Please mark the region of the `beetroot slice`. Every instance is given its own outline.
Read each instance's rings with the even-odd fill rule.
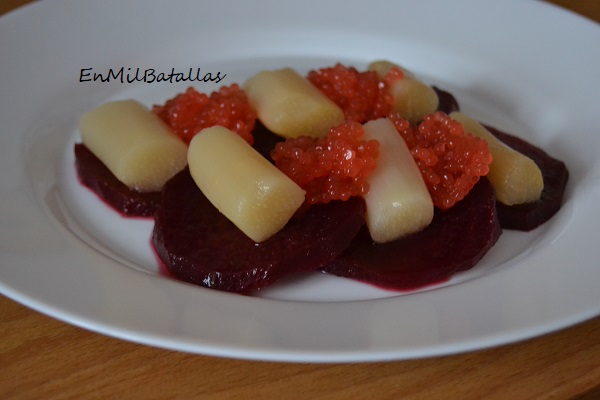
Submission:
[[[161,205],[156,214],[152,242],[156,252],[168,270],[176,277],[184,281],[211,288],[232,292],[247,293],[251,291],[264,288],[284,276],[297,272],[315,270],[329,263],[346,248],[364,223],[365,206],[363,199],[355,198],[346,201],[312,206],[295,215],[286,226],[273,237],[259,244],[251,240],[213,206],[201,192],[186,169],[170,180],[165,186]]]
[[[547,221],[558,212],[562,205],[564,193],[569,175],[566,165],[562,161],[555,159],[539,148],[524,140],[494,128],[486,126],[489,131],[504,143],[532,159],[541,170],[544,182],[544,188],[540,200],[527,204],[508,206],[498,202],[497,205],[498,217],[503,228],[524,231],[531,231]]]
[[[423,231],[395,241],[383,244],[375,244],[370,237],[367,228],[363,229],[344,253],[325,268],[325,272],[374,284],[381,287],[396,290],[414,289],[442,281],[457,272],[467,270],[473,267],[497,241],[502,231],[495,210],[495,193],[487,178],[482,178],[465,198],[447,211],[436,210],[433,222]]]
[[[449,114],[456,111],[459,111],[460,107],[455,97],[451,93],[437,87],[433,85],[432,89],[436,92],[439,101],[438,110]]]
[[[277,143],[281,142],[285,140],[284,138],[280,136],[275,134],[269,130],[257,119],[252,133],[254,137],[254,142],[253,146],[256,151],[272,163],[273,163],[270,153],[275,147]]]
[[[117,179],[107,167],[82,143],[77,143],[74,147],[76,171],[82,184],[98,195],[100,199],[124,216],[131,217],[152,217],[160,202],[160,192],[147,192],[143,193],[132,189]]]

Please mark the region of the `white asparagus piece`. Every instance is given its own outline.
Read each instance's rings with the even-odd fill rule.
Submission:
[[[258,243],[264,241],[281,230],[304,201],[305,191],[261,155],[237,134],[224,127],[214,126],[201,131],[189,142],[188,161],[191,175],[200,189],[213,205],[251,239]]]
[[[387,61],[378,61],[371,63],[368,67],[369,70],[376,72],[382,80],[392,67],[397,67],[403,72],[404,77],[395,81],[389,86],[394,100],[393,109],[401,114],[401,116],[413,124],[420,123],[425,115],[430,114],[436,111],[439,105],[439,99],[434,89],[430,86],[417,78],[414,74],[402,67]]]
[[[532,159],[511,148],[499,140],[478,121],[460,112],[454,112],[449,115],[455,120],[463,124],[464,130],[486,141],[492,155],[492,161],[489,167],[488,179],[496,191],[497,200],[506,205],[523,204],[539,200],[544,187],[542,172]]]
[[[326,136],[330,128],[344,122],[345,118],[342,110],[306,79],[290,68],[285,68],[278,70],[261,72],[246,81],[244,85],[244,89],[251,105],[264,125],[273,132],[285,138],[290,138],[302,136],[319,137]]]
[[[83,144],[104,163],[107,168],[122,182],[131,188],[142,192],[157,191],[161,189],[164,183],[187,165],[187,147],[158,116],[154,114],[145,106],[134,100],[124,100],[106,103],[83,115],[80,120],[80,131]]]
[[[369,231],[373,240],[378,243],[388,242],[421,230],[430,224],[433,218],[434,210],[433,202],[419,170],[406,144],[390,120],[384,118],[364,123],[365,134],[364,139],[369,140],[378,140],[380,144],[377,166],[368,179],[370,189],[364,197],[367,209],[366,218]]]

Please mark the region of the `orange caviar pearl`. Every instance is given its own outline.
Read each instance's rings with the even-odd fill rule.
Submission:
[[[404,119],[397,114],[390,114],[389,117],[393,122],[407,144],[421,172],[436,207],[446,210],[464,198],[481,177],[488,173],[492,157],[485,140],[477,138],[466,132],[461,124],[442,112],[436,112],[425,117],[418,127],[413,127]]]
[[[189,144],[194,135],[205,128],[218,125],[223,126],[237,133],[251,145],[254,141],[252,134],[256,119],[256,113],[250,106],[246,95],[236,83],[228,87],[222,87],[208,96],[191,87],[184,92],[167,101],[163,106],[155,105],[152,111],[170,126],[177,135]]]
[[[292,138],[277,144],[271,155],[277,167],[287,175],[306,191],[306,200],[308,204],[325,203],[334,200],[346,200],[353,196],[361,195],[367,192],[369,188],[367,178],[375,168],[378,154],[379,142],[372,140],[367,141],[362,139],[364,132],[362,125],[356,122],[347,122],[331,129],[327,137],[319,139],[306,137]]]
[[[385,75],[384,80],[387,84],[391,86],[393,83],[404,78],[405,74],[404,73],[400,68],[396,66],[392,66]]]
[[[339,63],[334,66],[309,72],[307,77],[310,82],[343,110],[347,120],[363,123],[370,120],[384,117],[392,110],[393,99],[388,84],[380,79],[376,72],[372,71],[360,72],[352,67],[346,67]]]

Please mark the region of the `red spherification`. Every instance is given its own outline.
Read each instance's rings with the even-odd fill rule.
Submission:
[[[152,111],[168,124],[177,135],[187,143],[188,143],[195,134],[201,129],[198,120],[205,106],[209,103],[209,99],[208,95],[199,92],[191,86],[183,93],[176,95],[174,98],[167,100],[164,106],[154,105]]]
[[[352,67],[346,67],[339,63],[332,67],[310,71],[307,77],[310,82],[343,110],[347,120],[363,123],[370,120],[385,117],[392,109],[393,99],[388,84],[380,79],[376,72],[372,71],[360,72]]]
[[[478,181],[481,176],[487,175],[492,158],[486,141],[475,137],[465,131],[462,125],[443,112],[436,112],[425,117],[418,127],[413,127],[404,119],[397,114],[390,114],[389,117],[393,122],[407,144],[421,172],[433,200],[435,206],[443,210],[451,207],[457,202],[463,199]]]
[[[152,110],[172,128],[175,133],[188,144],[196,133],[205,128],[218,125],[223,126],[237,133],[251,145],[254,141],[252,133],[257,116],[255,112],[251,107],[245,93],[236,83],[228,87],[222,87],[208,96],[191,87],[184,92],[167,101],[163,106],[155,105]]]
[[[347,122],[331,129],[327,137],[319,139],[306,137],[294,138],[278,143],[271,153],[271,157],[279,169],[287,175],[306,191],[306,200],[308,204],[327,203],[332,200],[347,200],[351,197],[361,195],[368,192],[369,186],[366,179],[375,168],[379,150],[379,141],[362,139],[364,132],[362,125],[356,122]]]
[[[404,78],[405,74],[403,70],[396,66],[392,66],[385,75],[383,80],[390,86],[395,82]]]

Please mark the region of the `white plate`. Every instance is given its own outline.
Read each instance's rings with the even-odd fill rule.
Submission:
[[[7,15],[0,22],[0,292],[28,306],[67,322],[119,338],[187,352],[253,359],[324,362],[388,360],[448,354],[503,344],[559,329],[600,314],[600,249],[594,242],[599,222],[600,181],[598,115],[600,108],[600,51],[600,27],[596,24],[538,1],[353,1],[311,0],[289,2],[267,1],[74,1],[48,0]],[[75,180],[71,145],[78,139],[77,120],[84,111],[112,99],[133,97],[151,106],[183,90],[188,84],[160,83],[81,82],[89,71],[106,73],[110,68],[154,69],[158,72],[202,67],[202,73],[226,74],[221,84],[240,82],[258,70],[291,66],[303,71],[340,62],[362,67],[371,60],[386,58],[401,63],[430,82],[454,92],[466,112],[500,128],[515,132],[567,162],[571,173],[564,207],[554,219],[532,233],[507,232],[477,268],[443,285],[411,294],[387,292],[359,283],[317,274],[282,283],[256,299],[196,287],[161,277],[149,245],[151,222],[123,220],[107,209]],[[216,84],[197,84],[201,91],[214,91]]]

